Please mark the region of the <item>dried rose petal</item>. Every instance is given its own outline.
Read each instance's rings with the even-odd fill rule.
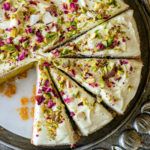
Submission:
[[[25,59],[25,58],[27,54],[27,53],[28,52],[24,51],[19,55],[18,60],[20,61],[24,59]]]
[[[13,28],[6,28],[5,30],[10,32],[12,29]]]
[[[39,30],[37,31],[36,32],[36,36],[42,36],[41,32]]]
[[[48,67],[51,65],[47,62],[45,62],[44,61],[43,66]]]
[[[77,3],[79,1],[77,0],[73,0],[74,3]]]
[[[26,33],[33,33],[33,29],[31,27],[27,27],[29,28],[25,29]]]
[[[9,11],[11,7],[10,3],[8,2],[7,2],[3,4],[3,8],[5,11]]]
[[[120,44],[120,40],[119,42],[116,38],[113,42],[113,43],[110,47],[110,48],[114,48],[114,47],[119,45]]]
[[[25,37],[20,37],[22,38],[18,41],[21,43],[25,42],[26,40],[27,42],[27,38]]]
[[[42,87],[42,91],[45,91],[43,92],[48,93],[52,91],[52,89],[48,87]]]
[[[35,98],[36,100],[38,105],[40,105],[45,99],[42,95],[39,95],[35,96]]]
[[[59,97],[54,89],[51,89],[51,93],[52,93],[54,97],[58,98]]]
[[[70,3],[70,8],[71,12],[74,12],[78,10],[78,4],[72,3]]]
[[[15,48],[19,51],[20,50],[20,46],[19,45],[15,45]]]
[[[65,94],[64,91],[61,91],[60,94],[62,96]]]
[[[72,117],[76,115],[75,114],[74,112],[70,112],[70,116]]]
[[[107,86],[110,88],[112,87],[112,83],[108,80],[105,80]]]
[[[103,18],[103,19],[107,20],[112,16],[108,15],[105,15]]]
[[[68,7],[67,3],[63,3],[63,9],[67,10],[68,8]]]
[[[126,39],[124,38],[121,40],[124,42],[126,42]]]
[[[8,37],[10,38],[6,39],[6,43],[8,44],[12,44],[13,42],[13,38],[12,37]]]
[[[93,87],[94,89],[94,87],[98,87],[98,84],[96,83],[89,83],[89,85]]]
[[[57,104],[55,103],[51,100],[49,100],[48,104],[48,108],[52,108],[53,107]]]
[[[31,4],[36,6],[37,4],[37,2],[31,0],[30,3]]]
[[[5,44],[0,38],[0,46],[3,46]]]
[[[71,72],[72,77],[75,77],[76,75],[76,73],[74,69],[72,69]]]
[[[120,60],[120,64],[123,65],[124,64],[128,64],[128,60]]]
[[[47,87],[48,87],[50,83],[49,80],[46,80],[44,85]]]
[[[68,14],[70,12],[68,11],[64,11],[64,14]]]
[[[110,78],[115,76],[117,72],[118,68],[116,66],[102,78],[105,80],[106,80]]]
[[[72,101],[70,97],[69,99],[68,97],[64,99],[64,102],[68,104],[69,103]]]
[[[60,53],[58,49],[54,50],[51,52],[55,57],[61,56],[60,55]]]
[[[40,89],[38,89],[38,94],[41,94],[42,92],[42,90]]]
[[[44,39],[43,36],[38,36],[37,38],[37,42],[41,43],[41,41],[42,43]]]
[[[100,50],[104,50],[105,49],[105,45],[101,43],[98,43],[96,47]]]
[[[18,19],[18,25],[22,24],[21,23],[20,19],[19,21]]]

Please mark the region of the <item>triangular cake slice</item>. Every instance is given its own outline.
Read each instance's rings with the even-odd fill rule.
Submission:
[[[76,136],[68,117],[67,118],[66,112],[64,106],[61,102],[60,98],[55,88],[49,75],[48,69],[46,67],[50,65],[46,62],[42,61],[38,63],[37,68],[38,79],[37,80],[37,85],[36,98],[35,96],[36,102],[35,107],[34,118],[33,129],[32,144],[36,145],[45,146],[63,145],[67,145],[74,144],[76,141]]]
[[[64,46],[54,50],[51,53],[52,56],[58,56],[65,57],[69,56],[80,57],[116,57],[123,57],[121,58],[128,57],[132,57],[130,58],[136,57],[140,57],[141,54],[140,49],[140,43],[139,36],[136,24],[133,15],[133,10],[129,10],[124,13],[123,13],[100,25],[89,31],[85,34],[81,36],[73,41],[69,43],[68,43]]]
[[[55,60],[55,65],[69,75],[84,87],[91,92],[96,95],[101,97],[104,102],[109,106],[116,111],[121,114],[125,111],[129,103],[133,98],[135,95],[138,88],[141,77],[142,62],[141,61],[129,59],[130,60],[122,59],[97,59],[93,58],[85,59],[71,59],[67,58],[63,59],[64,58]]]
[[[67,76],[64,74],[59,70],[55,68],[50,68],[50,72],[55,83],[58,89],[61,94],[62,98],[68,109],[70,113],[70,115],[73,119],[78,127],[80,131],[83,136],[86,136],[98,130],[107,124],[113,119],[111,114],[100,104],[97,103],[95,98],[93,97],[85,91],[72,80]]]

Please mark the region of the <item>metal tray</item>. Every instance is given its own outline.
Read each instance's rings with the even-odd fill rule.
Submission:
[[[143,2],[145,4],[149,4],[141,0],[125,0],[126,3],[130,5],[131,8],[135,10],[135,12],[134,16],[137,23],[140,36],[141,46],[142,55],[142,59],[144,66],[142,72],[142,76],[139,88],[136,95],[129,105],[129,106],[124,115],[116,117],[113,121],[102,129],[92,134],[87,137],[83,137],[80,142],[76,145],[76,149],[93,149],[97,143],[98,144],[103,145],[104,141],[106,144],[106,138],[111,137],[115,132],[121,128],[132,118],[135,113],[141,106],[144,100],[143,98],[145,95],[147,90],[148,80],[148,76],[150,72],[150,22],[147,11],[145,10],[148,10],[148,5],[143,6]],[[40,147],[36,147],[30,144],[30,140],[24,138],[16,135],[8,131],[1,127],[0,128],[0,143],[14,149],[23,149],[34,150],[38,150],[47,149]],[[66,150],[71,148],[68,146],[60,146],[58,147],[52,147],[48,149],[64,149]]]

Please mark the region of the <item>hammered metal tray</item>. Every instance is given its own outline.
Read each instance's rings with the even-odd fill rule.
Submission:
[[[138,123],[134,121],[136,117],[135,116],[140,113],[141,113],[140,109],[143,103],[148,99],[149,99],[150,102],[150,97],[148,98],[147,97],[149,93],[150,95],[150,75],[149,77],[150,69],[150,20],[148,11],[150,10],[148,4],[149,4],[149,0],[148,1],[136,0],[125,0],[125,2],[129,4],[131,8],[135,10],[135,14],[134,16],[137,23],[140,36],[142,56],[142,60],[144,65],[142,72],[142,76],[139,88],[136,95],[130,104],[124,115],[120,116],[118,116],[109,124],[102,129],[94,133],[89,136],[84,138],[77,144],[75,149],[86,149],[90,150],[91,149],[95,150],[106,149],[110,149],[112,145],[119,145],[123,147],[126,149],[137,149],[140,147],[143,149],[150,149],[147,145],[142,144],[142,137],[145,133],[144,134],[145,130],[141,132],[141,131],[137,125]],[[11,148],[16,149],[34,150],[38,150],[47,149],[45,148],[36,147],[30,144],[30,140],[21,137],[9,132],[1,127],[0,128],[0,143],[6,145]],[[149,111],[150,113],[149,106],[147,110],[147,104],[146,106],[144,105],[142,110],[145,114],[146,112],[149,118]],[[48,149],[66,149],[64,150],[71,149],[67,146],[64,146],[60,147],[52,147]],[[150,135],[150,130],[149,126],[145,126],[147,127],[147,129]],[[144,115],[144,119],[147,121],[146,117]],[[148,136],[149,140],[147,141],[150,141],[149,134]],[[132,140],[128,137],[132,137],[133,136]],[[118,142],[119,140],[120,138],[120,142]],[[112,149],[114,148],[113,146]]]

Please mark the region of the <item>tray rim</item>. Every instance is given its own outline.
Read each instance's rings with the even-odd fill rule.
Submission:
[[[98,140],[94,142],[84,146],[78,147],[80,148],[76,148],[77,150],[80,149],[80,150],[89,148],[98,144],[109,137],[113,134],[120,128],[132,117],[135,112],[133,111],[132,111],[129,116],[124,119],[121,123],[121,124],[116,127],[115,130],[114,130],[109,134],[100,140]],[[138,7],[142,10],[140,10],[140,15],[141,13],[144,19],[146,23],[147,22],[145,25],[147,26],[147,31],[149,27],[150,29],[150,18],[149,18],[145,8],[142,6]],[[146,91],[146,88],[148,84],[150,81],[150,60],[149,63],[149,67],[148,65],[149,71],[149,72],[147,76],[147,80],[145,86],[141,95],[140,94],[140,99],[142,99]],[[8,146],[9,148],[16,149],[22,149],[20,148],[19,148],[16,146],[10,144],[1,140],[0,139],[0,144],[2,144]],[[138,0],[138,2],[136,0],[136,3],[138,3],[138,5],[140,4],[141,0]],[[138,105],[142,104],[143,101],[138,100],[139,103],[140,101],[140,104]],[[5,129],[0,126],[0,129],[5,130]],[[150,33],[148,33],[149,35],[149,40],[150,38]],[[36,147],[36,149],[41,149],[38,147]],[[150,40],[149,42],[149,48],[150,46]],[[6,130],[6,132],[10,132],[8,131]],[[138,106],[139,109],[140,106]],[[26,139],[25,137],[24,139]]]

